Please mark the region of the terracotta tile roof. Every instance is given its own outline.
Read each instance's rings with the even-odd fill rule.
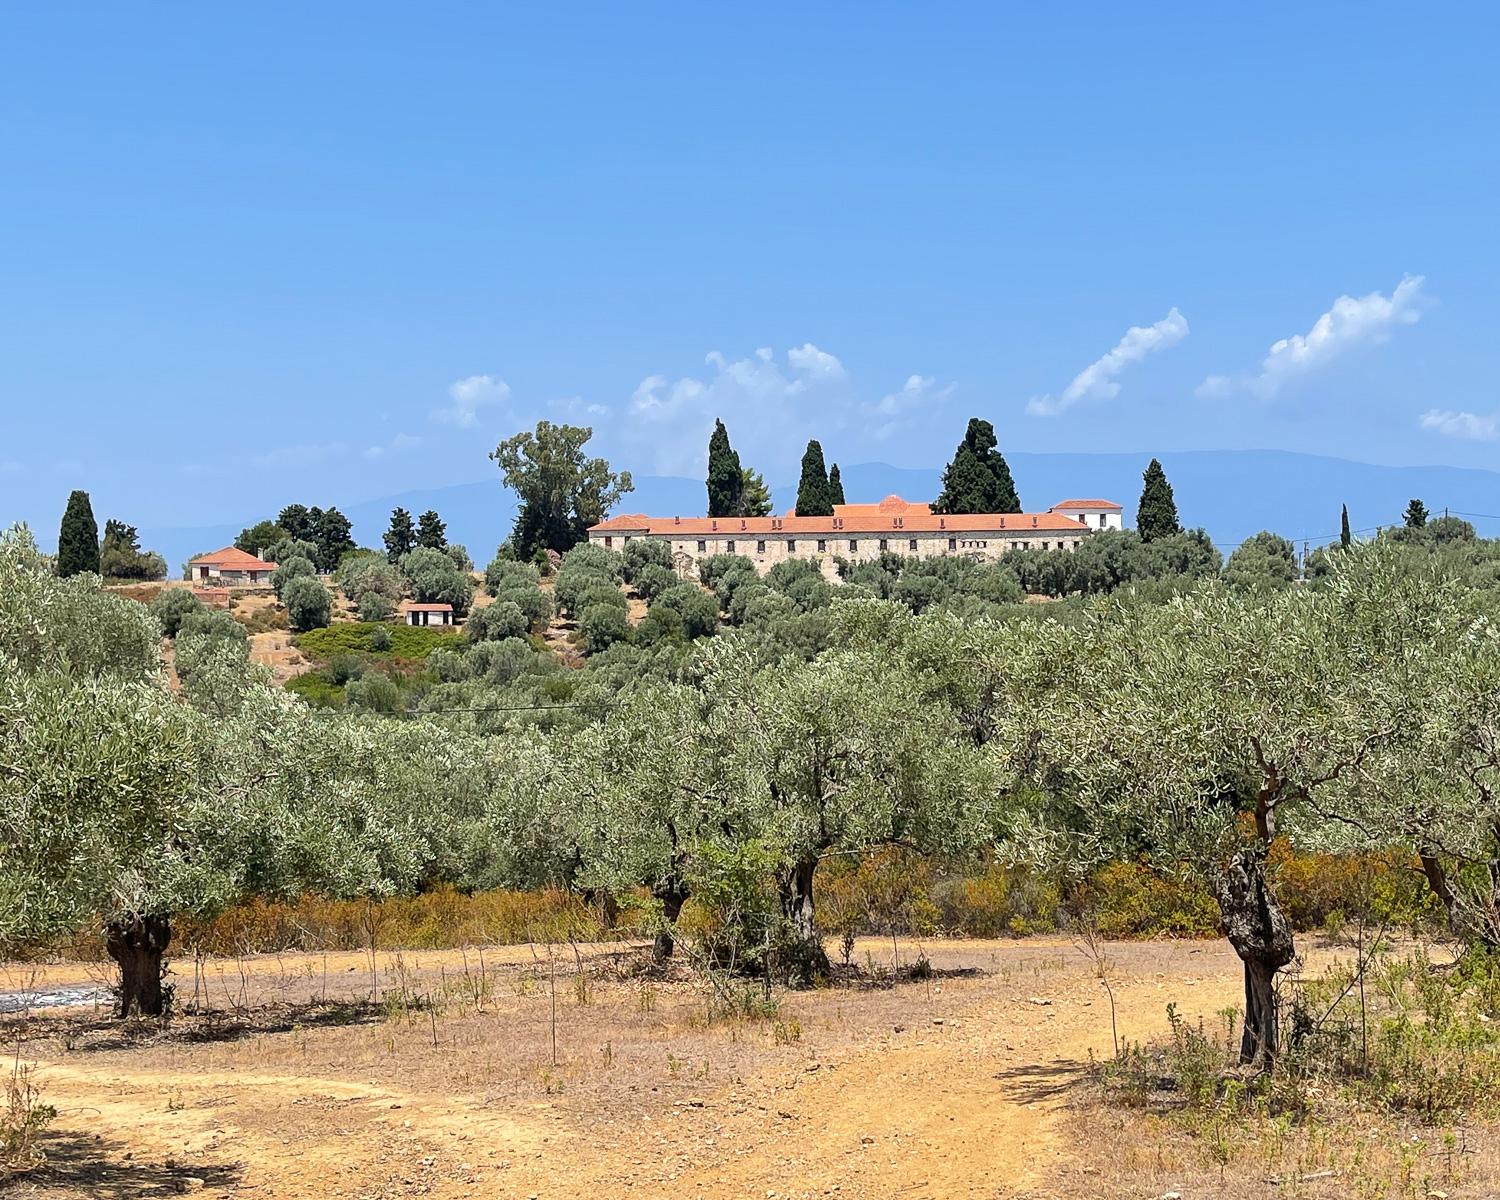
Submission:
[[[219,551],[199,556],[190,560],[190,564],[198,564],[208,566],[217,566],[221,569],[242,570],[248,569],[261,570],[274,570],[277,564],[264,561],[231,545]]]
[[[449,604],[443,603],[410,603],[405,606],[405,611],[451,612],[453,607]]]
[[[1122,506],[1106,500],[1092,499],[1069,499],[1053,506],[1053,511],[1071,509],[1084,509],[1122,511]]]
[[[887,497],[877,504],[834,505],[834,515],[842,517],[913,515],[928,515],[931,511],[930,504],[909,502],[894,494]]]
[[[810,517],[711,518],[649,517],[642,514],[617,515],[592,527],[589,532],[605,534],[647,534],[690,537],[777,536],[847,536],[857,534],[883,534],[946,533],[953,536],[975,533],[1023,536],[1035,533],[1067,533],[1088,531],[1086,524],[1060,513],[936,515],[924,511],[894,516],[865,515]],[[846,509],[878,506],[841,506]]]

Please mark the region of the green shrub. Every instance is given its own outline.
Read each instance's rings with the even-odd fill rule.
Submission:
[[[588,654],[598,653],[614,643],[630,639],[630,629],[625,610],[610,604],[598,604],[584,610],[579,625]]]
[[[162,590],[150,603],[149,610],[161,626],[165,636],[175,638],[184,620],[192,615],[208,611],[202,601],[188,588],[170,587]]]
[[[633,584],[637,582],[643,570],[654,567],[672,572],[674,564],[670,546],[667,542],[653,538],[633,538],[625,544],[622,554],[624,580]]]
[[[663,592],[652,607],[664,607],[674,610],[681,620],[684,635],[691,639],[711,635],[717,632],[720,616],[718,602],[714,596],[691,583],[681,583]]]
[[[308,672],[294,677],[285,684],[285,689],[299,696],[312,707],[337,709],[345,707],[344,689],[334,684],[322,672]]]
[[[485,590],[492,596],[496,596],[499,592],[513,587],[534,588],[538,586],[539,572],[534,565],[518,562],[512,557],[497,557],[486,567],[484,584]]]
[[[327,659],[340,652],[364,652],[412,660],[423,660],[436,648],[462,649],[467,640],[461,631],[432,627],[399,625],[395,626],[350,622],[335,625],[301,634],[295,640],[297,646],[308,658]],[[390,639],[387,649],[378,651],[372,639]]]
[[[624,577],[624,559],[620,553],[584,541],[563,554],[560,574],[569,570],[590,570],[604,575],[617,582]]]
[[[292,556],[279,564],[270,575],[270,583],[279,600],[286,604],[286,591],[292,580],[299,578],[315,578],[316,572],[313,562],[300,556]]]
[[[531,625],[526,615],[517,604],[509,600],[497,601],[493,604],[475,609],[467,619],[465,632],[471,643],[524,637]]]
[[[623,612],[628,612],[629,606],[628,601],[623,592],[616,585],[601,582],[588,587],[580,596],[575,606],[578,611],[582,612],[597,605],[606,605],[619,608]]]
[[[285,584],[281,597],[287,609],[288,619],[291,628],[299,632],[308,631],[327,626],[330,618],[332,602],[328,589],[314,576],[305,575],[295,577]]]
[[[405,707],[401,689],[397,683],[382,673],[371,671],[359,679],[351,682],[345,688],[346,703],[352,708],[386,714],[393,714],[403,711]]]
[[[682,582],[674,570],[657,564],[647,564],[636,573],[633,584],[637,593],[648,605],[653,603],[662,593]]]

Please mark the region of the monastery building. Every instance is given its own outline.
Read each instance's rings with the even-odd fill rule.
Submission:
[[[1121,528],[1121,506],[1105,500],[1067,500],[1042,513],[933,515],[929,503],[910,503],[893,494],[877,504],[835,505],[833,516],[801,517],[793,515],[739,518],[655,518],[640,514],[618,515],[589,528],[590,543],[618,550],[633,538],[645,537],[669,542],[675,558],[693,560],[719,554],[738,554],[752,559],[762,573],[778,562],[794,557],[839,556],[854,562],[872,561],[886,552],[923,557],[951,555],[993,561],[1009,550],[1075,550],[1093,530]]]

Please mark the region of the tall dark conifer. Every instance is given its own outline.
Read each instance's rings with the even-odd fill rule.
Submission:
[[[837,463],[831,466],[829,474],[829,496],[831,504],[835,506],[841,506],[846,504],[844,492],[842,485],[839,467]]]
[[[383,536],[383,540],[389,561],[395,563],[416,546],[416,533],[411,515],[407,510],[399,507],[393,510],[388,529]]]
[[[1352,541],[1351,531],[1347,505],[1343,505],[1341,519],[1340,544],[1342,548],[1346,549],[1350,548]]]
[[[972,417],[969,422],[965,434],[943,476],[943,490],[931,506],[933,513],[952,514],[979,513],[1019,513],[1021,508],[1013,479],[1003,456],[997,448],[997,440],[991,422]]]
[[[57,563],[57,574],[66,577],[85,572],[99,573],[100,555],[98,527],[93,514],[89,494],[81,490],[74,490],[70,495],[60,526]]]
[[[708,446],[708,468],[706,482],[708,501],[708,516],[713,519],[741,515],[741,498],[743,486],[743,471],[738,454],[732,448],[726,428],[721,420],[717,419]]]
[[[416,534],[417,544],[423,547],[442,550],[447,546],[446,525],[435,510],[428,510],[419,516]]]
[[[1144,543],[1181,533],[1181,529],[1172,488],[1158,460],[1153,457],[1143,475],[1143,490],[1141,494],[1136,521],[1137,532]]]
[[[829,498],[829,482],[822,449],[818,440],[810,440],[802,459],[795,515],[800,516],[832,516],[832,505]]]

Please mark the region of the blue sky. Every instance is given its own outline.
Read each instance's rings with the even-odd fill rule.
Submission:
[[[89,488],[99,513],[145,525],[217,523],[295,501],[341,502],[491,477],[494,443],[542,417],[595,425],[599,451],[639,474],[695,474],[716,414],[748,461],[780,481],[812,435],[836,461],[940,466],[974,413],[994,421],[1004,448],[1036,452],[1280,448],[1396,465],[1496,466],[1497,410],[1497,11],[1490,5],[1086,5],[265,5],[9,5],[0,15],[0,518],[27,518],[50,534],[70,487]]]

